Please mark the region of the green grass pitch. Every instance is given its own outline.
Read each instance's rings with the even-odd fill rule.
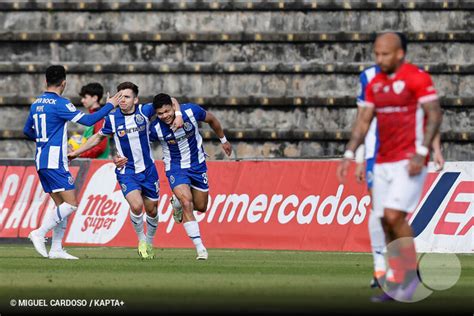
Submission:
[[[82,258],[75,261],[41,259],[29,244],[4,245],[0,246],[0,314],[53,311],[90,312],[110,312],[115,314],[145,310],[152,310],[160,312],[202,312],[207,311],[284,313],[330,311],[344,312],[365,311],[382,315],[387,313],[426,312],[430,314],[441,312],[464,312],[470,316],[474,310],[474,255],[458,255],[462,266],[461,278],[451,289],[436,292],[421,302],[409,304],[399,303],[375,304],[369,302],[369,297],[377,291],[368,288],[372,265],[371,255],[366,253],[242,250],[209,249],[209,261],[195,261],[195,251],[191,249],[157,249],[157,258],[153,260],[139,260],[135,249],[94,247],[89,248],[69,247],[69,252]],[[121,307],[39,307],[29,308],[9,305],[12,299],[44,299],[48,304],[50,299],[115,299],[125,302]]]

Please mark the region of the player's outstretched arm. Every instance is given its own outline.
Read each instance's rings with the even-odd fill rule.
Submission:
[[[204,122],[208,123],[209,125],[220,139],[222,146],[223,149],[227,156],[230,156],[232,152],[232,145],[228,142],[226,138],[222,127],[220,123],[216,117],[211,113],[210,112],[206,112],[206,116],[204,120]]]
[[[106,136],[99,133],[96,133],[88,139],[86,143],[85,143],[76,150],[69,153],[68,154],[68,159],[70,160],[74,159],[78,157],[84,152],[85,152],[99,144]]]
[[[107,101],[106,105],[96,112],[90,114],[86,114],[81,117],[77,122],[83,125],[90,126],[94,125],[94,124],[100,120],[105,116],[113,109],[118,106],[118,105],[122,98],[122,91],[118,91],[114,96],[110,97],[109,93],[107,93]]]
[[[366,135],[368,131],[375,112],[373,107],[364,107],[360,109],[360,113],[358,114],[357,119],[352,131],[351,138],[346,147],[343,160],[341,162],[337,170],[337,175],[338,179],[341,183],[345,181],[346,176],[350,161],[355,157],[354,151],[362,144]]]

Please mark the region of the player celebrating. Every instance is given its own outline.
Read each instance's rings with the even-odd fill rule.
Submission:
[[[68,169],[67,150],[67,121],[77,122],[84,125],[91,126],[101,119],[121,101],[121,93],[117,93],[112,98],[108,98],[105,106],[93,114],[85,114],[79,111],[75,107],[68,99],[61,97],[66,87],[66,76],[65,67],[58,65],[54,65],[47,68],[46,73],[46,82],[47,88],[45,92],[37,98],[31,106],[29,115],[24,127],[24,132],[27,137],[36,141],[36,147],[35,162],[40,181],[45,192],[50,194],[57,207],[55,212],[50,212],[45,215],[40,227],[30,233],[29,237],[38,253],[44,257],[48,257],[52,259],[79,259],[67,253],[62,247],[62,239],[67,223],[68,216],[77,209],[78,205],[75,194],[74,180]],[[53,228],[53,240],[49,256],[45,246],[45,235]]]
[[[117,90],[122,93],[122,99],[119,105],[121,111],[115,111],[106,116],[104,126],[100,131],[89,138],[87,142],[78,149],[67,156],[73,159],[97,145],[106,137],[113,134],[118,153],[128,159],[126,165],[116,169],[116,176],[124,196],[131,208],[130,219],[138,237],[138,255],[144,259],[152,259],[155,255],[153,249],[153,239],[156,232],[158,223],[157,204],[159,197],[159,185],[158,176],[149,142],[149,130],[150,118],[155,114],[152,104],[138,104],[138,96],[139,90],[137,86],[130,82],[124,82],[118,85]],[[142,208],[144,207],[146,212],[146,233],[145,235]],[[181,123],[178,119],[176,123]],[[179,104],[175,105],[179,108]]]
[[[372,197],[373,175],[373,169],[378,146],[377,119],[373,118],[363,144],[359,146],[355,154],[356,164],[357,162],[356,173],[356,177],[358,182],[366,181],[369,193]],[[371,282],[371,287],[374,288],[378,286],[378,280],[384,281],[386,273],[386,268],[385,259],[383,254],[383,250],[385,246],[385,237],[380,219],[372,211],[369,216],[368,228],[371,244],[374,263],[374,275]],[[365,99],[365,90],[368,84],[380,71],[380,67],[373,65],[362,71],[359,77],[359,93],[357,97],[357,105],[363,107]],[[434,162],[438,166],[438,170],[442,169],[444,165],[444,159],[441,152],[440,135],[438,132],[433,142]],[[407,50],[407,39],[403,33],[396,33],[400,38],[402,49],[406,55]]]
[[[366,99],[360,111],[343,159],[338,169],[338,179],[344,181],[350,161],[354,156],[354,151],[363,141],[373,117],[377,116],[380,144],[378,149],[374,171],[373,198],[373,211],[382,221],[387,242],[391,242],[403,237],[395,252],[389,253],[389,265],[394,277],[389,283],[387,279],[387,292],[380,296],[372,298],[376,301],[384,301],[396,298],[410,299],[419,282],[416,269],[417,263],[412,231],[406,220],[406,214],[414,210],[419,200],[426,175],[426,166],[429,150],[441,123],[442,115],[436,92],[429,75],[413,65],[403,61],[404,55],[399,36],[393,33],[387,33],[377,37],[374,48],[377,64],[381,70],[368,85],[366,89]]]
[[[232,145],[227,141],[220,123],[212,113],[206,111],[196,104],[188,103],[181,105],[184,126],[173,132],[171,125],[177,115],[181,114],[173,109],[170,95],[161,93],[154,97],[153,103],[158,119],[153,122],[150,131],[150,141],[159,141],[162,146],[166,173],[171,189],[176,197],[172,197],[173,214],[174,220],[178,223],[182,223],[187,234],[196,247],[198,260],[208,260],[208,253],[202,241],[198,224],[194,216],[193,211],[205,212],[207,208],[209,187],[207,175],[207,167],[205,161],[205,154],[202,144],[202,138],[199,133],[198,122],[202,121],[208,123],[220,139],[224,151],[229,157],[232,151]],[[122,165],[126,160],[117,159],[115,164]]]

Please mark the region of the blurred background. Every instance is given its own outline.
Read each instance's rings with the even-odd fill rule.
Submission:
[[[407,59],[430,72],[441,99],[444,112],[442,131],[443,153],[447,160],[474,160],[474,60],[474,1],[466,1],[213,1],[4,1],[0,1],[0,146],[0,158],[33,158],[34,143],[25,140],[22,130],[31,102],[45,89],[44,70],[51,64],[66,65],[68,73],[65,95],[77,106],[81,106],[79,93],[82,86],[91,82],[100,82],[107,91],[114,92],[121,81],[132,81],[140,87],[140,103],[150,102],[155,94],[162,92],[170,94],[182,102],[194,102],[213,112],[222,122],[238,158],[326,158],[342,155],[356,112],[355,97],[358,92],[358,73],[373,63],[372,42],[377,31],[404,31],[409,40]],[[206,124],[203,128],[204,146],[211,159],[225,159],[219,141]],[[69,132],[82,132],[83,126],[69,123]],[[161,150],[154,146],[155,158],[161,158]]]

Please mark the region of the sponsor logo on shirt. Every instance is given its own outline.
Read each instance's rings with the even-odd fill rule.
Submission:
[[[382,87],[382,83],[375,83],[374,85],[373,83],[372,89],[373,93],[378,93]]]
[[[133,127],[128,129],[124,129],[117,131],[117,133],[119,137],[123,137],[127,134],[133,133],[136,132],[141,132],[145,130],[146,129],[146,125],[140,125],[142,126]]]
[[[48,104],[56,104],[57,99],[45,98],[39,98],[35,100],[33,104],[39,103]]]
[[[376,112],[381,113],[395,113],[406,112],[408,111],[408,107],[406,106],[386,106],[388,107],[376,108]]]

